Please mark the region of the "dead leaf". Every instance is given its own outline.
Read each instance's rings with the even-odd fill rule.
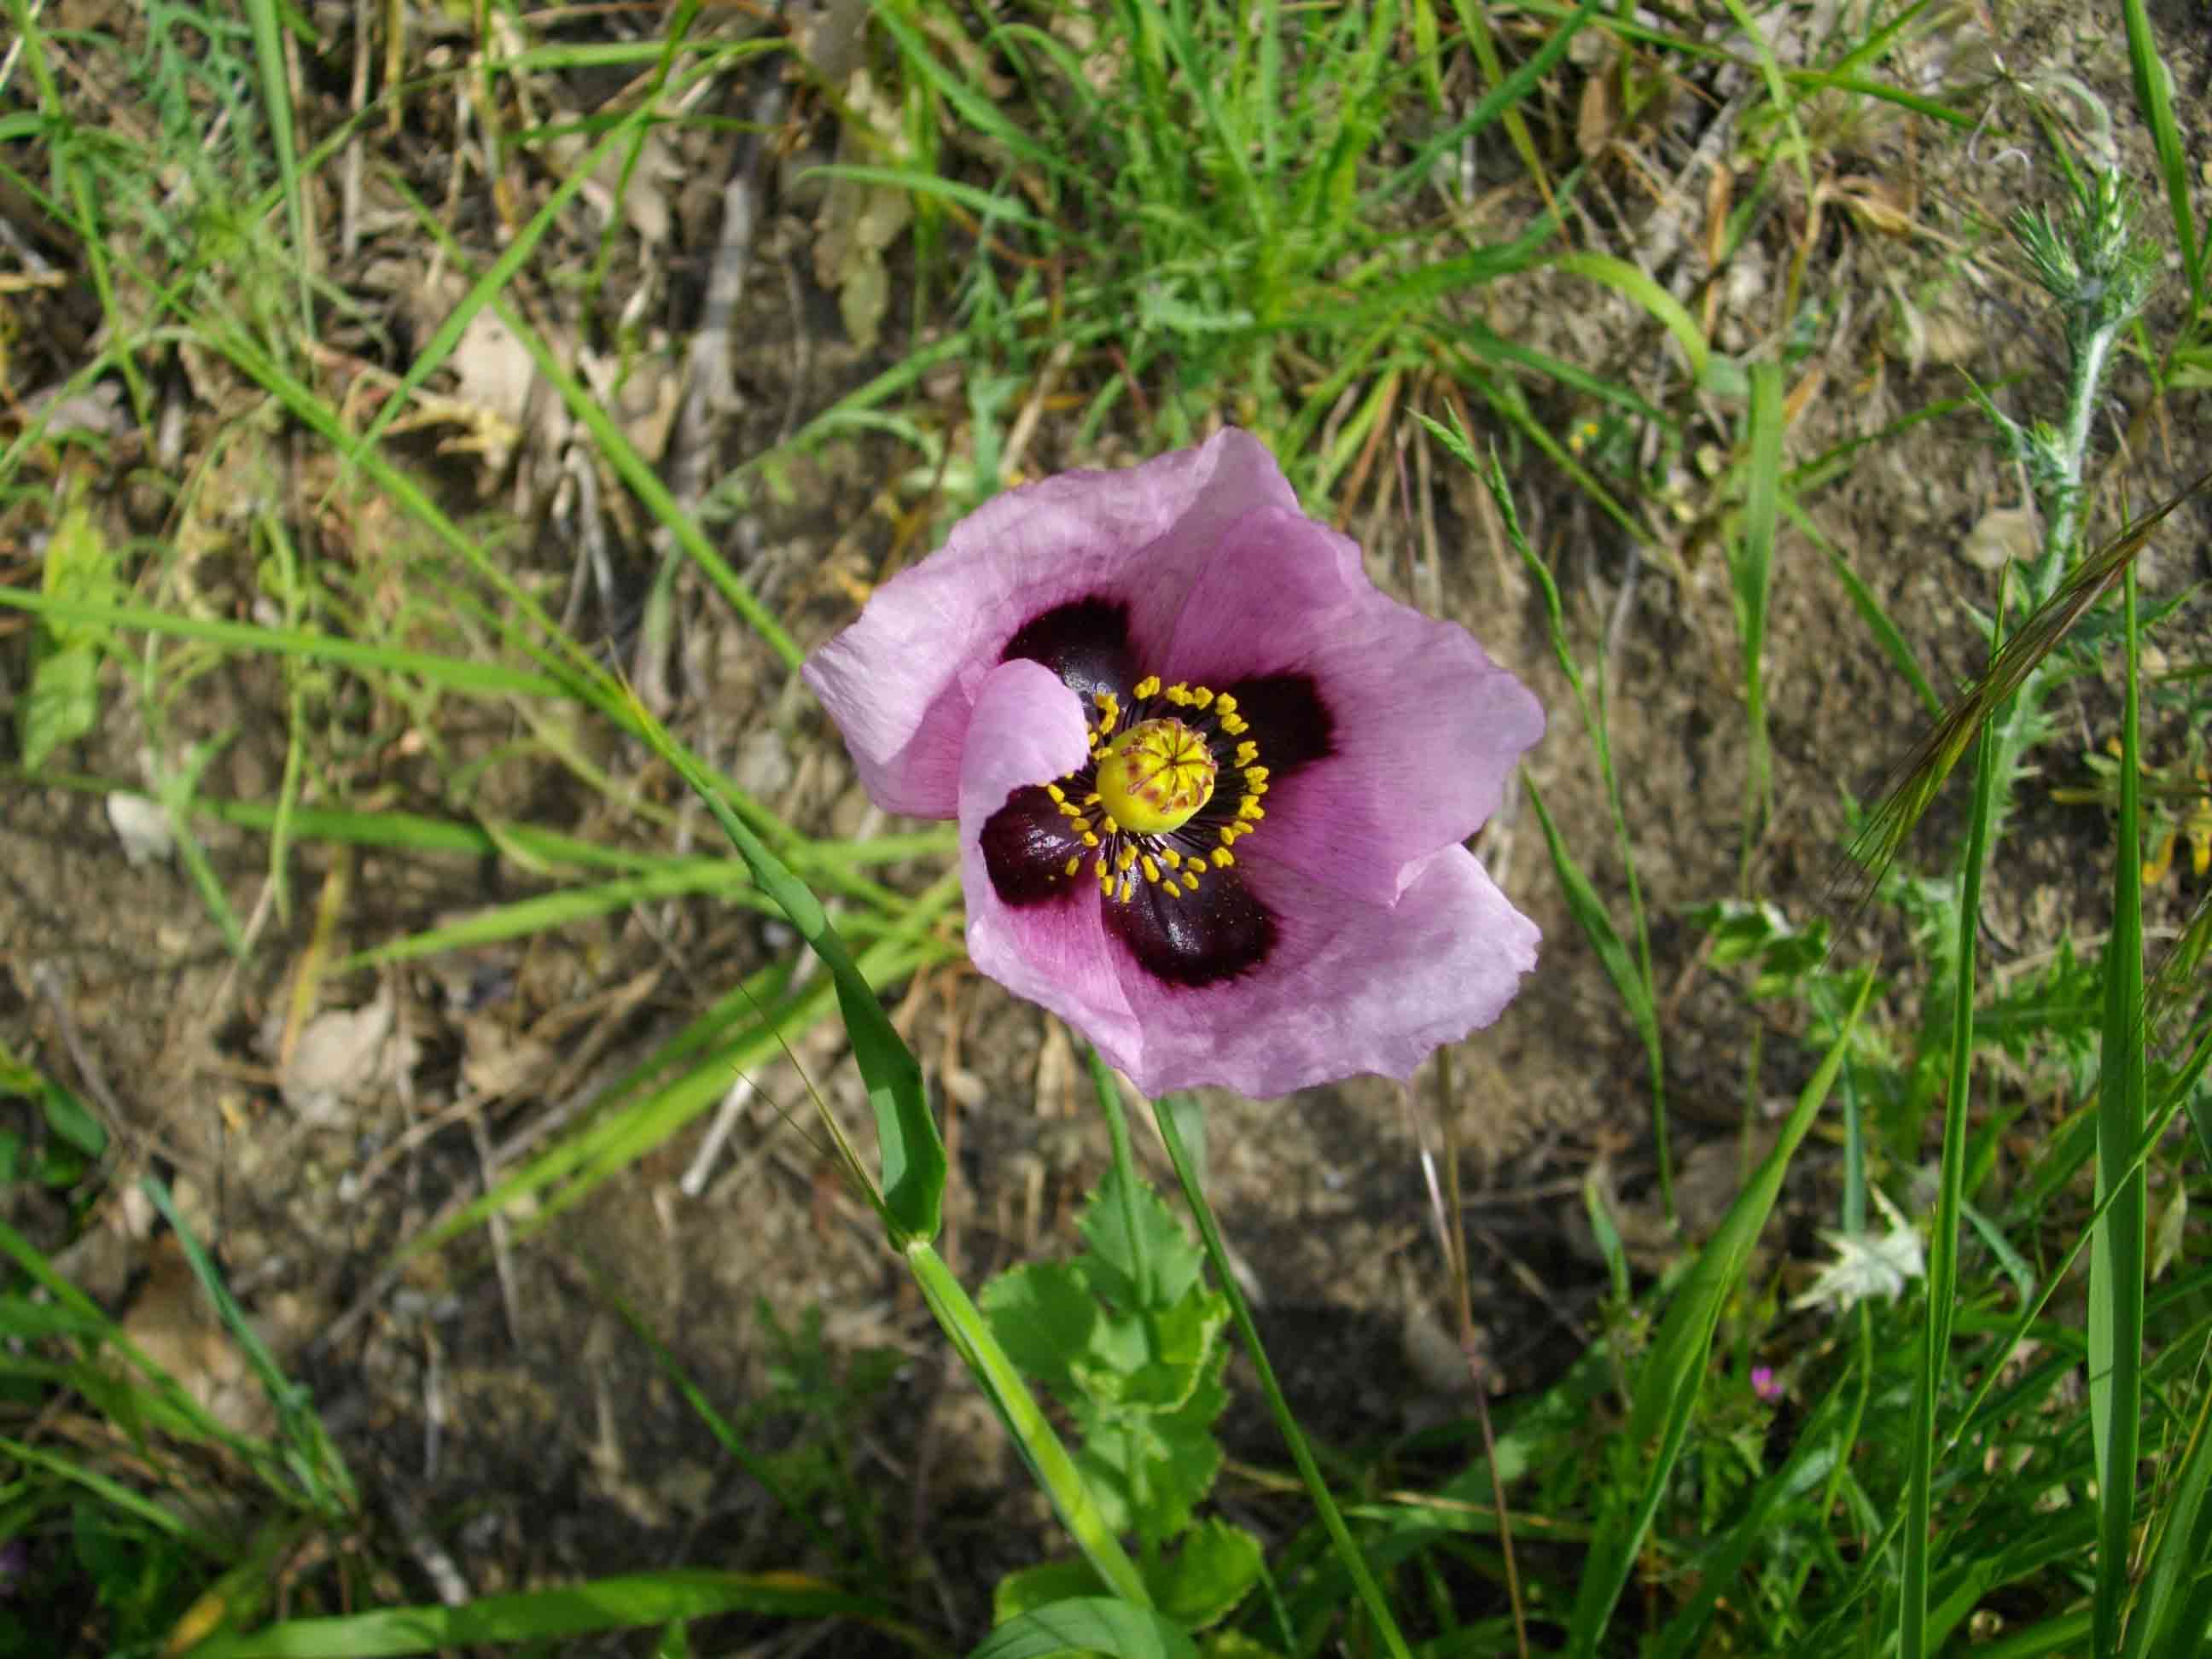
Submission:
[[[2030,562],[2040,553],[2041,536],[2036,514],[2029,507],[1993,509],[1978,521],[1960,545],[1961,556],[1981,570],[1995,572],[2009,562]]]
[[[311,1019],[302,1030],[281,1074],[280,1086],[286,1104],[310,1122],[326,1122],[334,1117],[346,1097],[375,1085],[389,1075],[393,1059],[386,1049],[394,1033],[394,1009],[388,989],[383,989],[371,1003],[354,1010],[326,1010]]]
[[[912,209],[907,191],[839,177],[832,182],[816,223],[814,264],[817,281],[839,294],[841,313],[853,343],[865,351],[874,347],[889,304],[890,281],[883,255],[911,222]],[[855,70],[846,88],[845,106],[850,119],[841,136],[838,154],[842,161],[878,166],[902,158],[909,151],[898,126],[896,109],[875,88],[866,70]]]
[[[174,851],[174,840],[167,813],[159,803],[144,795],[130,792],[111,792],[105,799],[106,812],[118,840],[127,863],[134,867],[167,860]]]

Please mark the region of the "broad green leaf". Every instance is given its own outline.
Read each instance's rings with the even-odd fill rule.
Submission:
[[[1078,1224],[1093,1267],[1092,1279],[1103,1295],[1126,1310],[1145,1307],[1138,1283],[1140,1262],[1150,1272],[1151,1307],[1165,1308],[1179,1304],[1197,1282],[1203,1257],[1172,1213],[1151,1188],[1140,1184],[1126,1194],[1119,1170],[1108,1170]],[[1132,1237],[1133,1224],[1140,1236]]]
[[[1201,1630],[1222,1619],[1236,1607],[1258,1580],[1264,1563],[1260,1541],[1252,1534],[1218,1519],[1207,1519],[1193,1529],[1173,1556],[1154,1565],[1146,1574],[1160,1612],[1191,1630]]]
[[[19,710],[19,728],[24,768],[35,773],[52,754],[90,732],[97,719],[99,653],[95,647],[82,645],[38,651],[28,686]]]
[[[1098,1597],[1057,1602],[1035,1609],[997,1628],[971,1651],[969,1659],[1053,1659],[1053,1656],[1097,1652],[1117,1656],[1117,1659],[1197,1659],[1198,1650],[1187,1632],[1160,1614],[1117,1600]]]
[[[47,544],[42,568],[40,590],[47,599],[59,602],[97,605],[110,602],[116,595],[116,574],[113,556],[88,508],[78,504],[68,508]],[[111,637],[110,629],[100,621],[49,619],[45,631],[53,645],[62,650],[102,647]]]
[[[1230,1314],[1224,1299],[1196,1288],[1180,1305],[1157,1314],[1128,1316],[1103,1322],[1095,1348],[1103,1364],[1080,1364],[1073,1374],[1080,1390],[1101,1404],[1136,1411],[1173,1413],[1182,1411],[1210,1373]]]
[[[1076,1556],[1044,1563],[1007,1574],[994,1588],[993,1601],[994,1624],[1001,1626],[1030,1612],[1048,1605],[1102,1595],[1105,1587],[1085,1559]]]
[[[101,648],[110,631],[100,623],[48,617],[36,646],[30,684],[18,713],[24,766],[33,772],[55,751],[90,732],[98,715],[98,673]],[[41,592],[46,599],[65,605],[100,605],[112,599],[115,588],[114,561],[104,538],[87,507],[74,504],[66,511],[48,543],[42,568]]]
[[[1064,1395],[1073,1391],[1072,1364],[1093,1349],[1100,1318],[1099,1306],[1081,1269],[1071,1262],[1044,1261],[1027,1264],[999,1275],[984,1286],[980,1299],[981,1310],[1007,1355],[1024,1375]]]
[[[1100,1498],[1100,1506],[1118,1530],[1136,1530],[1157,1543],[1172,1538],[1189,1525],[1192,1509],[1211,1489],[1223,1457],[1212,1427],[1227,1405],[1227,1395],[1219,1381],[1228,1355],[1225,1347],[1219,1350],[1184,1405],[1174,1412],[1114,1409],[1084,1398],[1073,1403],[1073,1414],[1083,1432],[1083,1447],[1076,1460]]]

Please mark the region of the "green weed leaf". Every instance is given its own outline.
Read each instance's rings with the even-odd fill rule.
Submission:
[[[35,771],[56,750],[84,736],[94,727],[98,714],[97,676],[100,649],[109,632],[102,623],[49,619],[40,635],[29,686],[18,716],[25,769]],[[112,555],[88,510],[81,505],[69,507],[47,544],[40,585],[45,597],[67,603],[101,605],[114,598],[115,580]]]
[[[994,1589],[993,1607],[994,1625],[1004,1626],[1040,1607],[1102,1595],[1104,1588],[1088,1562],[1079,1557],[1054,1560],[1006,1574]]]
[[[1033,1610],[998,1628],[972,1651],[969,1659],[1047,1659],[1072,1652],[1103,1652],[1127,1659],[1197,1659],[1198,1649],[1186,1632],[1161,1614],[1107,1597],[1060,1601]]]
[[[1120,1170],[1110,1168],[1102,1179],[1078,1226],[1089,1249],[1092,1281],[1103,1295],[1125,1309],[1164,1308],[1178,1304],[1198,1282],[1202,1256],[1158,1195],[1140,1183],[1127,1191]],[[1151,1274],[1148,1296],[1143,1284],[1146,1267]]]
[[[1226,1346],[1218,1346],[1182,1405],[1172,1412],[1118,1407],[1085,1398],[1076,1404],[1074,1414],[1083,1431],[1084,1446],[1076,1459],[1100,1498],[1102,1509],[1120,1530],[1136,1530],[1157,1544],[1189,1527],[1193,1509],[1212,1487],[1223,1458],[1212,1427],[1227,1405],[1227,1395],[1219,1380],[1226,1364]]]
[[[984,1287],[979,1300],[992,1329],[1014,1364],[1027,1376],[1064,1395],[1074,1390],[1072,1364],[1091,1350],[1102,1312],[1082,1270],[1076,1262],[1034,1262],[997,1276]]]
[[[4,1044],[0,1044],[0,1095],[13,1095],[37,1101],[50,1128],[58,1139],[88,1158],[97,1158],[105,1154],[108,1139],[105,1128],[76,1095],[15,1056]]]
[[[97,677],[99,660],[95,648],[82,646],[40,651],[18,718],[25,769],[36,772],[52,754],[85,736],[94,726],[98,710]]]
[[[1174,1556],[1152,1568],[1146,1575],[1161,1613],[1192,1630],[1201,1630],[1230,1613],[1257,1582],[1263,1565],[1260,1540],[1243,1529],[1218,1519],[1208,1519],[1194,1528]]]

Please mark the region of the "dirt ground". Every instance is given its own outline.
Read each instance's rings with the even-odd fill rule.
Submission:
[[[158,1169],[319,1406],[396,1537],[428,1531],[472,1590],[672,1563],[850,1567],[795,1556],[760,1497],[623,1323],[625,1304],[763,1449],[823,1433],[759,1310],[792,1325],[817,1306],[832,1375],[850,1376],[853,1354],[897,1355],[896,1384],[835,1419],[857,1482],[823,1498],[971,1640],[982,1586],[1058,1547],[1040,1502],[897,1266],[804,1132],[809,1109],[788,1061],[767,1067],[696,1196],[682,1187],[706,1120],[519,1243],[527,1214],[386,1273],[393,1253],[765,957],[779,938],[753,914],[696,899],[653,902],[516,945],[316,981],[313,1007],[294,1009],[301,969],[547,884],[516,860],[342,853],[304,837],[287,905],[258,831],[214,826],[207,850],[255,949],[238,964],[176,860],[127,860],[100,793],[20,783],[0,794],[0,1036],[97,1103],[118,1142],[110,1200],[69,1245],[58,1206],[29,1188],[6,1200],[9,1218],[253,1422],[248,1380],[161,1260],[135,1181]],[[1705,964],[1688,908],[1735,891],[1747,751],[1730,591],[1717,547],[1703,544],[1735,416],[1719,405],[1695,418],[1672,484],[1680,535],[1637,549],[1531,454],[1515,471],[1521,508],[1588,660],[1601,659],[1666,1013],[1675,1153],[1692,1234],[1734,1190],[1752,1031],[1783,1020],[1765,1048],[1756,1093],[1794,1095],[1811,1062],[1785,1018]],[[1475,1306],[1489,1384],[1502,1398],[1542,1387],[1589,1341],[1604,1288],[1579,1189],[1602,1166],[1645,1267],[1670,1249],[1653,1197],[1654,1166],[1642,1048],[1568,915],[1530,813],[1510,805],[1478,842],[1492,872],[1541,924],[1540,970],[1495,1029],[1462,1046],[1450,1138],[1462,1151]],[[1433,1079],[1413,1096],[1374,1080],[1265,1103],[1210,1101],[1207,1132],[1214,1198],[1301,1417],[1323,1439],[1369,1449],[1464,1411],[1419,1152],[1443,1146]],[[1966,375],[2017,415],[2051,415],[2061,343],[1992,228],[2011,209],[2054,197],[2014,94],[1991,91],[1996,115],[1973,148],[1916,130],[1904,117],[1830,139],[1834,198],[1806,270],[1821,349],[1790,376],[1808,391],[1788,437],[1793,462],[1960,395]],[[944,1099],[956,1157],[946,1254],[969,1284],[1042,1251],[1067,1248],[1081,1197],[1106,1166],[1103,1131],[1066,1037],[969,970],[933,969],[894,994],[906,1030]],[[1785,532],[1769,653],[1777,807],[1753,887],[1798,919],[1832,912],[1845,791],[1869,799],[1911,749],[1920,708],[1883,659],[1820,550]],[[1808,510],[1886,605],[1940,690],[1974,669],[1994,580],[1965,550],[1991,513],[2023,502],[2022,483],[1969,410],[1863,452]],[[1604,894],[1623,890],[1590,750],[1545,635],[1543,611],[1473,483],[1439,454],[1432,487],[1441,557],[1395,513],[1358,522],[1378,580],[1466,623],[1552,711],[1531,775]],[[818,197],[768,167],[736,321],[738,415],[719,436],[718,472],[787,434],[910,343],[896,302],[871,349],[817,279]],[[447,699],[436,744],[410,736],[409,710],[362,708],[331,720],[354,745],[328,766],[347,802],[521,820],[577,836],[714,846],[713,828],[678,809],[661,831],[613,808],[516,738],[507,714]],[[869,822],[833,731],[770,672],[744,626],[688,579],[677,592],[672,720],[793,823],[848,834]],[[880,438],[836,441],[714,535],[803,644],[852,615],[854,585],[914,556],[883,503],[910,457]],[[2095,809],[2052,801],[2110,729],[2110,703],[2095,686],[2070,690],[1997,877],[1996,950],[2026,955],[2094,925],[2106,823]],[[220,660],[150,729],[116,667],[101,727],[66,759],[71,773],[128,783],[144,778],[144,750],[218,732],[232,735],[205,778],[210,793],[268,800],[284,767],[289,686],[267,659]],[[1706,306],[1716,346],[1747,349],[1771,324],[1802,193],[1708,288],[1701,234],[1660,222],[1676,210],[1601,167],[1590,209],[1607,244]],[[2113,116],[2114,143],[2139,179],[2154,177],[2123,52],[2060,4],[2009,13],[2001,44],[1965,10],[1914,51],[1932,86],[2001,56],[2014,76],[2078,76]],[[495,465],[414,433],[394,441],[458,512],[520,508],[516,566],[558,592],[569,579],[542,402],[518,404],[516,453]],[[1648,323],[1610,294],[1555,276],[1486,294],[1501,332],[1677,404]],[[457,294],[392,215],[325,276],[375,323],[333,331],[332,349],[400,368]],[[691,322],[741,140],[674,137],[682,185],[659,242],[623,241],[617,258],[666,267],[644,290],[672,366]],[[133,471],[164,464],[118,426],[99,481],[113,535],[207,537],[194,579],[214,609],[247,604],[247,540],[220,507],[180,509]],[[327,523],[330,473],[297,433],[267,433],[222,463],[234,495],[270,491],[325,555],[372,568],[375,525]],[[58,383],[85,314],[76,291],[16,296],[13,397]],[[2131,434],[2139,447],[2120,474],[2139,504],[2212,463],[2212,438],[2191,407]],[[1664,178],[1688,170],[1697,141],[1741,86],[1683,88],[1670,114],[1631,137]],[[651,556],[611,508],[617,571],[581,628],[630,653]],[[213,369],[159,365],[160,397],[184,424],[182,467],[228,426]],[[2158,593],[2211,576],[2212,507],[2185,507],[2144,564]],[[1825,1152],[1794,1175],[1778,1243],[1806,1249],[1833,1212]],[[356,1023],[321,1028],[336,1048],[328,1088],[285,1088],[280,1054],[332,1012]],[[2184,111],[2203,108],[2204,33],[2186,7],[2167,9]],[[850,1068],[820,1039],[799,1052],[857,1133],[866,1117]],[[520,285],[556,338],[593,337],[572,294],[526,272]],[[2147,381],[2132,362],[2115,374],[2098,452],[2145,405]],[[36,569],[26,511],[0,508],[0,576]],[[447,188],[436,149],[394,145],[390,158],[437,200]],[[1048,420],[1023,463],[1033,474],[1103,458],[1065,448]],[[0,685],[25,684],[30,635],[0,619]],[[1281,1462],[1263,1419],[1240,1405],[1235,1453]],[[1223,1495],[1264,1528],[1274,1499],[1232,1475]],[[795,151],[824,151],[834,130],[817,108],[787,134]],[[1531,394],[1559,431],[1592,412],[1557,392]],[[671,385],[633,384],[641,430],[674,396]],[[2192,896],[2184,880],[2154,894],[2152,923],[2172,922]],[[640,760],[584,733],[587,751],[618,775]],[[2150,339],[2173,313],[2170,279],[2148,320]],[[1844,950],[1888,947],[1877,917]]]

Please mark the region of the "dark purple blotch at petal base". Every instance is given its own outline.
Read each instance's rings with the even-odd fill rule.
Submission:
[[[1111,691],[1125,698],[1137,678],[1130,638],[1128,606],[1124,603],[1095,596],[1061,604],[1032,618],[1016,631],[1001,652],[1002,661],[1026,659],[1040,662],[1057,675],[1089,707],[1097,692]]]
[[[1222,688],[1235,696],[1237,713],[1249,726],[1248,736],[1257,744],[1258,763],[1267,768],[1271,780],[1279,784],[1301,766],[1332,754],[1335,724],[1313,678],[1301,673],[1284,673],[1237,680]]]
[[[979,838],[988,876],[999,897],[1010,907],[1023,908],[1067,897],[1079,890],[1080,879],[1066,874],[1066,860],[1086,853],[1079,834],[1042,786],[1030,786],[1012,790],[1004,805],[986,821]]]
[[[1139,968],[1158,980],[1172,986],[1195,988],[1231,979],[1262,963],[1277,944],[1278,930],[1274,917],[1253,896],[1233,868],[1209,871],[1198,890],[1170,899],[1153,884],[1137,882],[1127,902],[1108,902],[1103,908],[1106,929],[1128,949]]]

